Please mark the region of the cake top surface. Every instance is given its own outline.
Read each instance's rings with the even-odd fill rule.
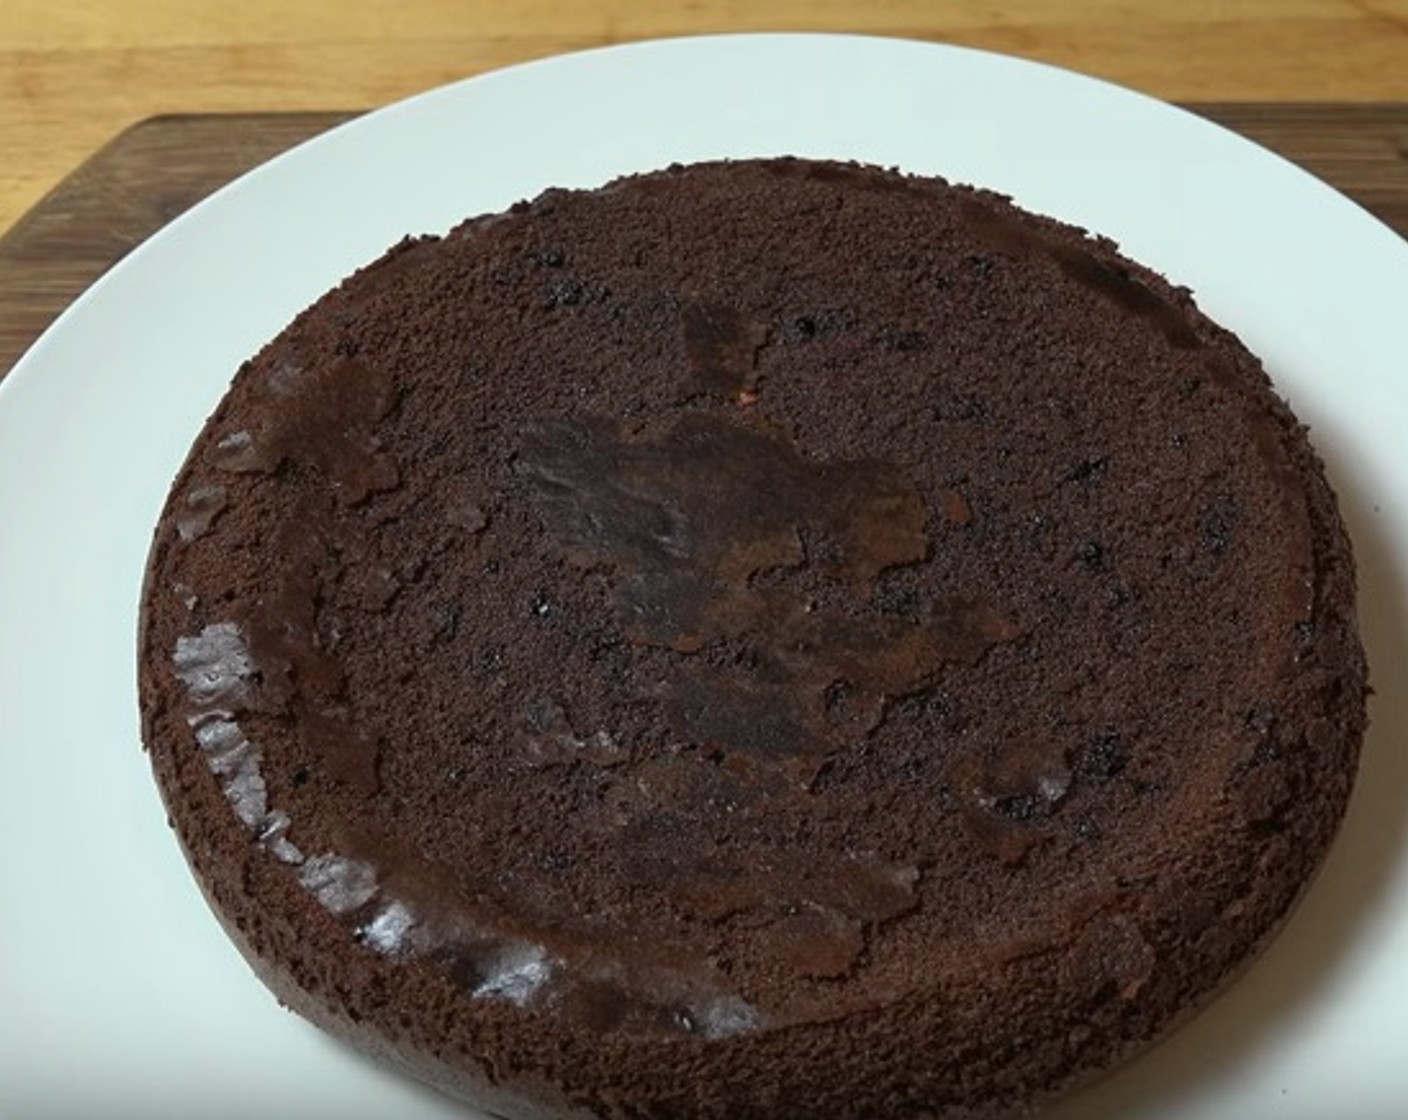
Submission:
[[[1165,1017],[1249,953],[1302,877],[1257,894],[1310,797],[1306,742],[1347,764],[1329,715],[1353,707],[1343,667],[1355,659],[1345,547],[1313,455],[1254,359],[1175,288],[1080,231],[1015,211],[995,195],[868,168],[781,160],[674,168],[591,192],[558,192],[396,249],[320,301],[242,370],[178,480],[148,582],[145,637],[163,700],[152,724],[197,742],[174,785],[216,780],[239,825],[370,954],[425,962],[472,995],[621,1037],[746,1036],[940,998],[968,1005],[1019,975],[1036,987],[1000,1011],[1015,1022],[1062,985],[1132,1003],[1157,988]],[[1211,928],[1222,930],[1198,978],[1166,966]]]

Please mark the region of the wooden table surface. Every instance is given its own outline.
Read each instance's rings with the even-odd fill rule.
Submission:
[[[0,0],[0,233],[81,161],[125,126],[158,113],[365,108],[505,64],[585,47],[659,36],[747,30],[819,30],[889,34],[971,45],[1038,59],[1105,77],[1172,101],[1408,101],[1408,0],[778,0],[244,0],[230,5],[193,0]]]

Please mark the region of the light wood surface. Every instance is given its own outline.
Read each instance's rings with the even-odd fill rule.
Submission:
[[[93,151],[131,123],[159,113],[364,108],[498,66],[579,48],[644,38],[727,31],[812,30],[878,33],[952,42],[1012,53],[1096,74],[1169,100],[1408,101],[1408,0],[843,0],[236,0],[0,0],[0,232]]]

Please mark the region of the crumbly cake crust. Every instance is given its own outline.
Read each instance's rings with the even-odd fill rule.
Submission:
[[[1364,726],[1365,666],[1355,627],[1351,551],[1318,460],[1254,357],[1179,290],[1098,240],[981,191],[854,165],[771,160],[675,167],[589,192],[554,191],[436,238],[408,240],[322,298],[245,366],[192,449],[156,534],[144,597],[140,685],[145,742],[177,833],[213,909],[279,999],[370,1053],[509,1117],[966,1117],[1022,1108],[1120,1061],[1218,990],[1276,928],[1320,861],[1345,808]]]

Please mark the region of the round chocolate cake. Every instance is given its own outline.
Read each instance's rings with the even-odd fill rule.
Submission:
[[[1321,859],[1346,806],[1366,717],[1350,548],[1318,460],[1254,357],[1177,288],[1093,238],[984,192],[872,168],[784,159],[674,167],[588,192],[553,191],[435,238],[408,240],[319,300],[242,369],[189,455],[156,533],[141,619],[141,715],[156,777],[196,877],[231,936],[281,1001],[369,1053],[509,1118],[906,1118],[988,1115],[1028,1107],[1121,1061],[1206,1002],[1273,934]]]

